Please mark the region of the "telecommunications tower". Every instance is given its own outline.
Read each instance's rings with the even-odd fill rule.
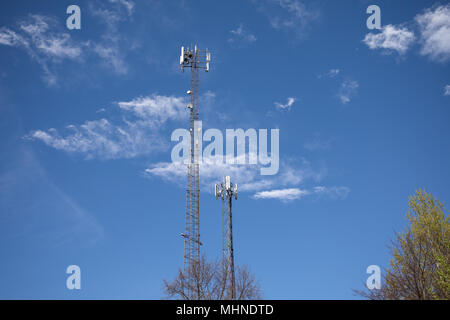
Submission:
[[[186,93],[190,95],[190,103],[186,106],[190,111],[190,151],[188,164],[186,196],[185,231],[181,234],[184,239],[183,282],[184,295],[190,299],[200,299],[200,289],[199,285],[200,269],[200,234],[199,211],[199,143],[198,138],[199,132],[194,132],[194,123],[199,120],[198,90],[199,82],[199,70],[203,69],[207,72],[209,71],[210,57],[210,52],[207,50],[199,50],[196,45],[192,48],[187,48],[181,47],[180,65],[183,72],[185,68],[191,68],[190,90]]]
[[[226,298],[232,300],[236,299],[235,281],[234,262],[232,227],[232,200],[233,196],[237,201],[237,195],[238,191],[237,184],[232,184],[230,180],[230,176],[226,176],[223,182],[215,185],[215,193],[216,199],[221,198],[222,202],[222,213],[223,255],[222,260],[224,293],[226,292]]]

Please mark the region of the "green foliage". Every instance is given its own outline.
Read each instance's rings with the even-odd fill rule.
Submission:
[[[406,215],[410,225],[402,232],[398,233],[391,247],[393,257],[390,261],[390,267],[386,272],[382,288],[362,295],[374,299],[450,299],[450,225],[449,216],[444,213],[444,208],[437,198],[425,191],[419,190],[415,195],[409,198],[409,211]]]

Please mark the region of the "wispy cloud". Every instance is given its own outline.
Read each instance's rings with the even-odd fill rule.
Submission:
[[[350,189],[346,187],[329,187],[317,186],[310,190],[305,189],[293,188],[278,189],[262,191],[255,193],[253,196],[254,199],[274,199],[279,200],[283,202],[289,202],[295,200],[301,199],[307,196],[315,196],[319,198],[324,197],[334,200],[343,200],[349,195]]]
[[[418,23],[420,31],[422,47],[420,53],[430,57],[430,59],[441,62],[449,61],[450,57],[450,4],[443,6],[437,6],[434,10],[430,9],[425,10],[425,12],[416,16],[414,20]]]
[[[284,161],[280,163],[279,173],[274,176],[266,176],[260,175],[261,164],[236,164],[224,163],[222,157],[204,157],[200,166],[200,180],[201,190],[213,193],[213,188],[214,184],[222,180],[224,176],[229,175],[239,186],[240,191],[245,192],[253,192],[267,189],[271,189],[285,187],[291,187],[310,182],[316,183],[322,180],[326,174],[326,168],[322,166],[318,167],[313,167],[310,162],[304,159],[293,161]],[[181,187],[185,186],[187,170],[186,165],[180,162],[161,162],[152,164],[144,171],[148,176],[159,178],[166,182],[175,184]],[[242,156],[248,158],[253,155],[246,154]],[[233,160],[239,160],[237,156]]]
[[[342,187],[344,186],[339,187],[333,186],[334,187],[317,186],[313,188],[312,193],[313,193],[321,197],[326,196],[324,197],[328,197],[332,199],[345,199],[348,195],[350,193],[350,189],[347,187]]]
[[[333,78],[340,74],[340,69],[336,68],[332,69],[330,69],[327,73],[319,75],[318,78],[320,79],[324,77]]]
[[[259,174],[261,166],[259,164],[251,165],[241,165],[225,163],[222,157],[204,157],[200,166],[200,183],[203,190],[212,191],[212,186],[219,181],[226,175],[230,175],[234,180],[239,181],[241,190],[245,190],[258,188],[260,184],[264,185],[273,183],[268,179],[261,179]],[[174,183],[180,186],[183,186],[185,182],[187,172],[187,168],[185,164],[181,162],[162,162],[151,164],[145,171],[148,175],[160,178],[167,182]],[[233,161],[238,159],[236,156]]]
[[[263,191],[255,193],[253,197],[255,199],[277,199],[283,201],[290,201],[294,200],[299,199],[309,194],[309,191],[296,188],[288,188],[286,189],[279,189],[267,191]]]
[[[383,26],[381,32],[377,33],[367,33],[363,41],[369,48],[373,50],[378,49],[382,49],[385,54],[389,54],[395,51],[396,52],[401,55],[405,54],[415,39],[414,33],[405,27],[397,26],[388,24],[388,25]]]
[[[121,5],[127,10],[128,14],[129,15],[131,16],[133,12],[134,8],[135,5],[133,1],[127,0],[109,0],[110,3],[115,3]]]
[[[359,86],[358,82],[354,80],[349,80],[347,79],[342,82],[338,95],[338,97],[340,100],[342,104],[346,104],[350,102],[353,97],[356,93]]]
[[[60,31],[60,27],[54,18],[41,15],[30,15],[25,19],[21,20],[18,25],[18,29],[16,31],[4,27],[0,28],[0,44],[24,49],[30,57],[40,64],[44,72],[44,78],[48,84],[52,85],[56,84],[57,78],[55,73],[50,66],[53,63],[57,63],[63,61],[64,59],[75,60],[80,58],[83,51],[84,44],[75,43],[69,34]]]
[[[444,96],[450,96],[450,85],[446,85],[444,88]]]
[[[296,100],[296,98],[292,97],[288,97],[287,100],[286,104],[284,104],[277,102],[274,103],[276,108],[279,110],[290,110],[292,106]]]
[[[319,17],[319,12],[306,6],[304,1],[296,0],[266,0],[264,1],[252,1],[257,4],[260,11],[264,12],[268,17],[271,27],[278,30],[286,30],[293,31],[297,36],[301,37],[303,36],[308,25]]]
[[[119,28],[119,24],[125,21],[129,21],[134,7],[134,3],[130,1],[120,0],[110,0],[110,2],[115,3],[120,7],[124,6],[127,10],[127,15],[116,8],[101,6],[90,4],[89,8],[91,14],[104,24],[106,28],[105,32],[101,36],[102,40],[92,44],[92,49],[101,59],[103,64],[117,74],[122,75],[128,73],[128,67],[124,57],[125,49],[123,49],[122,42],[123,39],[120,35]]]
[[[415,16],[414,21],[420,35],[419,41],[421,45],[420,54],[429,57],[432,61],[443,62],[450,60],[450,4],[431,7],[427,9],[422,13]],[[397,26],[389,24],[383,27],[381,33],[368,33],[362,41],[371,49],[381,49],[383,53],[388,54],[395,52],[401,55],[405,54],[416,40],[414,32],[403,25]],[[412,22],[408,24],[412,27]]]
[[[166,122],[170,120],[176,121],[186,118],[187,114],[185,109],[186,103],[184,98],[169,96],[154,95],[136,98],[129,101],[117,102],[117,106],[124,112],[121,123],[114,123],[104,118],[98,120],[88,121],[81,125],[69,125],[65,130],[65,134],[61,135],[56,129],[40,130],[33,131],[25,137],[29,139],[40,140],[50,147],[70,153],[79,153],[89,159],[96,158],[106,159],[129,158],[158,151],[167,149],[167,143],[160,132]]]
[[[230,31],[231,35],[229,39],[228,40],[229,43],[241,45],[252,43],[256,41],[257,40],[256,36],[246,29],[242,23],[235,29]]]
[[[26,47],[27,46],[29,45],[28,41],[26,40],[15,32],[7,28],[2,27],[4,28],[0,28],[0,44],[10,46],[18,46],[22,45]]]
[[[55,34],[49,33],[49,29],[54,27],[57,24],[51,18],[39,15],[31,15],[30,18],[20,23],[20,28],[29,38],[35,47],[41,52],[51,58],[57,59],[60,58],[66,58],[73,59],[79,57],[82,51],[81,47],[73,42],[72,41],[70,35],[67,33],[57,33]]]
[[[185,119],[187,117],[186,104],[187,100],[184,97],[164,96],[154,94],[150,96],[140,97],[135,98],[130,101],[122,102],[118,102],[118,106],[123,110],[129,111],[138,117],[159,126],[170,119],[177,120]]]
[[[326,78],[330,78],[340,82],[340,86],[337,93],[335,96],[340,100],[342,104],[346,104],[350,102],[352,98],[356,95],[359,85],[358,81],[352,79],[346,76],[342,76],[342,70],[335,68],[331,69],[326,73],[318,76],[318,79]],[[311,150],[315,149],[320,146],[317,141],[313,144],[312,142],[305,145],[306,148]]]
[[[127,65],[125,62],[116,40],[114,40],[108,44],[110,45],[99,44],[95,44],[93,47],[94,52],[98,54],[98,55],[106,65],[111,67],[114,72],[118,74],[125,74],[129,71]]]
[[[87,57],[86,53],[94,53],[101,61],[103,65],[117,74],[122,75],[128,73],[128,68],[125,58],[126,49],[122,43],[122,38],[118,29],[119,23],[130,20],[133,12],[134,2],[125,0],[109,0],[116,5],[111,5],[106,9],[104,5],[89,5],[89,12],[105,25],[105,31],[101,33],[101,38],[83,42],[74,40],[61,23],[60,19],[38,14],[30,14],[26,18],[19,20],[15,28],[0,27],[0,45],[21,48],[35,61],[40,65],[44,73],[44,79],[48,85],[56,85],[58,81],[56,65],[67,60],[73,60],[77,62],[84,62]]]

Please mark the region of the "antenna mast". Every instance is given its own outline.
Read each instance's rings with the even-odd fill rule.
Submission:
[[[190,111],[190,152],[188,166],[186,196],[185,232],[181,234],[184,239],[183,282],[183,291],[185,296],[189,299],[201,299],[200,286],[200,244],[201,246],[200,237],[199,207],[199,153],[198,136],[199,132],[194,132],[194,123],[199,120],[198,92],[199,80],[199,69],[203,69],[207,72],[209,71],[210,53],[208,50],[199,50],[195,44],[194,48],[187,48],[181,47],[180,65],[183,72],[185,68],[191,68],[190,90],[186,93],[190,95],[190,103],[186,106]]]
[[[222,222],[223,244],[223,256],[222,260],[223,276],[223,289],[226,290],[228,299],[235,300],[236,298],[235,282],[234,261],[233,239],[232,232],[232,200],[233,196],[237,201],[237,195],[238,191],[237,184],[232,184],[231,181],[230,176],[225,176],[223,182],[215,185],[215,193],[216,199],[221,198],[222,200]]]

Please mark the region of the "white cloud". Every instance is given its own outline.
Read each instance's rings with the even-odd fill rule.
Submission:
[[[450,60],[450,3],[445,6],[440,6],[435,8],[434,10],[428,9],[422,14],[417,15],[415,19],[418,24],[420,29],[422,46],[420,54],[428,56],[433,60],[444,62]]]
[[[167,149],[167,143],[160,132],[165,123],[170,120],[180,120],[186,117],[187,111],[182,109],[185,105],[183,98],[168,96],[153,95],[146,97],[140,97],[129,101],[116,103],[125,114],[121,123],[115,124],[104,118],[92,121],[87,121],[81,125],[69,125],[66,129],[66,134],[62,135],[55,129],[37,130],[30,133],[25,137],[34,140],[40,140],[50,147],[70,153],[81,153],[87,158],[115,159],[120,158],[130,158],[145,154]]]
[[[339,79],[345,78],[341,83],[336,96],[341,102],[342,104],[346,104],[350,102],[357,92],[359,85],[358,81],[350,79],[347,77],[339,77]],[[304,145],[308,150],[324,149],[328,148],[331,141],[325,142],[320,141],[316,137],[315,141],[311,141]],[[318,78],[321,79],[324,77],[332,78],[336,78],[341,73],[341,69],[333,68],[335,69],[330,69],[327,73],[319,75]]]
[[[331,69],[328,73],[327,75],[330,77],[334,77],[339,74],[340,70],[338,69]]]
[[[116,3],[124,6],[126,9],[129,15],[131,15],[133,13],[134,5],[135,5],[133,1],[125,0],[109,0],[109,2],[114,3]]]
[[[70,44],[71,40],[69,34],[63,34],[58,37],[52,38],[47,38],[40,39],[39,43],[36,44],[36,47],[46,54],[52,57],[73,59],[79,57],[82,51],[80,47],[75,45]]]
[[[6,45],[9,46],[20,46],[18,45],[28,46],[28,42],[15,32],[9,29],[5,28],[0,28],[0,44]]]
[[[402,55],[407,51],[415,39],[414,33],[406,28],[389,24],[382,27],[381,33],[367,33],[363,41],[371,50],[378,49],[383,49],[385,53],[390,53],[394,51]]]
[[[258,9],[266,14],[272,28],[279,30],[283,29],[293,31],[298,36],[303,36],[306,28],[311,22],[317,19],[319,15],[317,11],[307,8],[303,1],[297,0],[266,0],[264,1],[252,1],[258,5]]]
[[[119,107],[123,110],[130,111],[140,118],[145,119],[151,122],[159,124],[166,122],[169,119],[179,120],[187,118],[186,106],[187,104],[186,98],[170,96],[153,95],[145,97],[139,97],[127,102],[118,102]]]
[[[58,78],[53,64],[61,62],[65,59],[82,62],[86,56],[82,54],[86,52],[93,53],[100,58],[102,64],[117,74],[122,75],[128,73],[128,68],[125,58],[128,47],[124,49],[123,40],[118,29],[119,22],[130,20],[134,7],[134,2],[127,0],[109,0],[117,5],[105,9],[102,4],[96,6],[89,4],[91,14],[105,25],[105,30],[101,34],[101,38],[83,42],[74,41],[59,19],[37,14],[31,14],[27,17],[19,21],[17,29],[4,27],[0,28],[0,45],[13,46],[25,50],[28,55],[40,65],[44,73],[44,79],[48,84],[53,85],[57,83]],[[122,11],[126,8],[126,13]]]
[[[309,191],[296,188],[290,188],[286,189],[278,189],[274,190],[257,192],[253,197],[256,199],[277,199],[283,201],[290,201],[294,200],[299,199],[309,194]]]
[[[264,179],[259,179],[260,165],[237,165],[225,163],[221,157],[215,157],[207,158],[205,157],[199,167],[200,169],[200,182],[204,190],[212,190],[212,186],[223,178],[223,176],[228,175],[232,177],[235,181],[239,181],[240,189],[243,190],[258,188],[260,184],[264,186],[270,182],[260,182]],[[166,181],[182,185],[185,183],[187,171],[186,165],[180,162],[162,162],[160,163],[153,164],[144,171],[149,175],[158,177]]]
[[[231,176],[233,181],[238,184],[240,192],[253,192],[266,189],[255,194],[252,198],[259,199],[271,198],[286,201],[297,199],[313,192],[295,188],[291,188],[268,190],[267,189],[280,187],[297,185],[308,180],[317,181],[321,179],[324,173],[321,171],[313,171],[308,161],[303,161],[300,165],[294,166],[286,163],[282,163],[279,174],[275,176],[260,176],[260,169],[261,165],[252,165],[248,164],[242,165],[229,164],[225,163],[221,157],[215,158],[205,158],[199,166],[200,176],[200,189],[209,193],[214,193],[214,184],[222,181],[223,177],[227,175]],[[185,186],[187,171],[187,167],[184,163],[163,162],[150,165],[144,172],[150,176],[161,178],[167,182],[174,183],[181,187]]]
[[[333,78],[339,75],[340,71],[341,73],[340,69],[336,68],[332,69],[330,69],[327,73],[318,75],[318,79],[321,79],[325,77],[332,78]]]
[[[232,35],[228,40],[228,42],[233,43],[237,43],[246,44],[254,42],[257,40],[256,36],[246,29],[242,23],[234,30],[229,31]]]
[[[350,191],[351,190],[347,187],[335,187],[337,186],[331,187],[318,186],[314,187],[312,192],[320,196],[326,196],[332,199],[345,199],[348,195]]]
[[[205,157],[200,165],[200,181],[203,190],[210,190],[214,184],[221,180],[223,176],[230,175],[235,181],[239,181],[241,191],[254,190],[261,188],[267,187],[273,183],[273,178],[263,178],[266,176],[260,176],[260,171],[261,165],[257,164],[254,165],[246,164],[241,165],[225,163],[222,157],[213,157],[209,158]],[[148,175],[158,177],[166,181],[182,185],[185,183],[187,168],[185,164],[178,162],[161,162],[149,166],[145,171]],[[236,156],[233,160],[238,160]]]
[[[316,17],[316,14],[311,11],[310,12],[302,2],[297,0],[278,0],[276,1],[289,15],[282,17],[276,16],[272,17],[271,22],[272,27],[277,28],[291,28],[304,27],[305,24]]]
[[[444,88],[444,95],[446,96],[450,96],[450,85],[446,85]]]
[[[50,30],[56,30],[57,23],[52,18],[40,15],[30,15],[29,18],[21,22],[19,26],[23,33],[23,37],[28,37],[25,46],[29,47],[32,46],[35,48],[35,53],[41,54],[53,59],[74,59],[80,56],[82,52],[82,46],[77,44],[73,41],[68,33],[51,32]]]
[[[78,44],[73,41],[68,33],[58,32],[58,26],[57,21],[49,17],[40,15],[30,15],[25,19],[19,22],[19,30],[15,31],[4,27],[0,29],[0,44],[21,48],[25,50],[29,56],[41,65],[45,75],[44,79],[50,84],[55,84],[57,80],[55,74],[50,67],[50,62],[59,62],[64,59],[75,60],[80,59],[83,49],[83,44]]]
[[[149,153],[157,148],[161,148],[161,142],[155,138],[149,130],[145,130],[145,126],[141,123],[131,123],[121,126],[115,125],[104,119],[92,121],[87,121],[83,124],[78,126],[72,125],[67,127],[69,133],[62,137],[55,129],[50,129],[46,131],[38,130],[29,134],[28,138],[40,140],[50,147],[70,153],[80,153],[85,155],[87,159],[94,158],[111,159],[135,157],[140,154]],[[147,131],[148,136],[144,136]]]
[[[20,23],[20,29],[21,29],[33,37],[36,37],[43,34],[47,32],[50,27],[49,24],[54,24],[54,21],[50,18],[49,17],[36,14],[32,15],[30,15],[28,19],[25,20]]]
[[[340,70],[338,69],[330,69],[328,73],[326,75],[331,78],[333,78],[339,74],[340,72]]]
[[[213,157],[209,158],[205,157],[200,165],[200,183],[202,191],[207,191],[212,193],[214,184],[222,180],[224,176],[229,175],[239,186],[239,190],[243,192],[248,192],[280,187],[298,185],[307,181],[320,181],[324,176],[326,171],[323,167],[318,169],[314,169],[309,162],[304,159],[299,161],[281,162],[278,175],[268,176],[260,175],[261,164],[233,164],[225,163],[222,157]],[[187,168],[185,164],[177,162],[162,162],[151,164],[144,172],[151,177],[157,177],[167,182],[174,183],[181,187],[185,185],[186,181]],[[249,154],[242,156],[249,158]],[[239,160],[236,156],[233,161]]]
[[[115,73],[121,75],[128,73],[128,67],[124,55],[126,50],[122,48],[123,37],[121,37],[119,29],[119,23],[125,21],[130,20],[130,18],[134,4],[130,1],[131,9],[126,16],[120,10],[114,9],[107,9],[102,6],[95,6],[90,3],[90,11],[93,16],[105,25],[106,29],[102,36],[102,40],[92,45],[92,49],[101,59],[103,65],[110,69]],[[109,1],[119,4],[124,5],[121,0],[117,1]]]
[[[349,195],[350,189],[346,187],[332,187],[316,186],[311,190],[295,188],[278,189],[262,191],[255,193],[253,196],[254,199],[275,199],[280,200],[284,202],[300,199],[306,196],[313,196],[315,195],[320,198],[324,196],[333,200],[344,199]]]
[[[114,72],[118,74],[125,74],[128,72],[128,68],[115,40],[107,45],[98,44],[94,45],[93,49],[98,55],[106,66],[111,67]]]
[[[359,83],[357,81],[351,80],[344,80],[341,86],[338,94],[338,98],[340,99],[343,104],[350,102],[352,97],[356,94],[357,88],[359,87]]]
[[[287,98],[287,102],[286,104],[282,104],[277,102],[274,103],[277,109],[282,110],[290,110],[292,105],[293,105],[296,100],[296,98],[290,97]]]

